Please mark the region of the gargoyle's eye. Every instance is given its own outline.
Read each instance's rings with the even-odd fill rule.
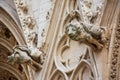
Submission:
[[[73,31],[75,31],[75,28],[72,28]]]
[[[83,25],[83,23],[80,24]]]

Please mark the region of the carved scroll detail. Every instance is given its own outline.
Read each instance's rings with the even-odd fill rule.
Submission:
[[[99,77],[97,69],[95,60],[93,55],[93,51],[92,53],[90,48],[86,48],[86,52],[83,56],[82,54],[81,60],[79,64],[73,72],[71,78],[71,80],[99,80]]]

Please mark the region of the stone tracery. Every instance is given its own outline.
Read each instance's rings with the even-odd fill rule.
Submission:
[[[76,8],[71,8],[70,6],[70,9],[66,17],[65,18],[63,26],[62,36],[58,44],[56,52],[54,58],[57,69],[58,69],[67,74],[72,74],[72,76],[69,76],[70,80],[100,80],[99,75],[100,75],[97,68],[99,67],[97,65],[96,67],[96,62],[94,59],[95,56],[93,55],[97,52],[94,51],[94,48],[98,49],[102,49],[104,46],[104,44],[107,40],[109,36],[107,35],[109,31],[106,28],[99,25],[99,22],[101,18],[105,5],[106,0],[102,1],[83,0],[77,0],[77,2],[79,9],[77,11]],[[87,74],[83,72],[87,70],[89,73],[90,71],[89,77],[83,77]],[[71,10],[71,9],[75,9],[76,10]],[[93,47],[90,46],[92,45]],[[75,5],[74,7],[76,7]],[[84,59],[83,57],[84,55]],[[95,4],[96,3],[98,4]],[[92,67],[93,66],[95,67]],[[78,71],[79,70],[81,71]]]

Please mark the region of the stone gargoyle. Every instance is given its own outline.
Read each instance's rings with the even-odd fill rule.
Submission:
[[[106,35],[108,32],[106,28],[102,28],[102,27],[90,24],[86,24],[78,21],[77,19],[73,19],[71,22],[66,25],[65,32],[67,36],[69,36],[70,39],[77,41],[81,41],[86,42],[91,44],[98,49],[102,49],[103,45],[102,43],[104,43],[107,39],[107,35]]]
[[[40,70],[42,67],[40,63],[35,60],[39,59],[40,61],[41,55],[36,55],[38,56],[31,55],[31,53],[30,49],[27,48],[29,47],[23,46],[16,46],[13,48],[13,51],[12,55],[8,56],[8,62],[10,62],[14,64],[14,63],[21,64],[26,64],[30,66],[30,67],[36,71]],[[38,59],[38,57],[39,57],[39,58]]]

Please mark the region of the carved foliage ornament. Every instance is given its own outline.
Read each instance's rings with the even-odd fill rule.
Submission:
[[[29,46],[33,46],[34,44],[33,40],[31,40],[28,38],[32,36],[35,35],[30,33],[34,33],[37,34],[35,28],[35,22],[32,16],[28,13],[29,11],[28,10],[29,8],[27,6],[27,1],[25,0],[14,0],[15,4],[16,4],[16,8],[18,13],[18,15],[20,19],[23,30],[26,40],[27,45]],[[34,38],[35,38],[35,37],[34,36]]]

